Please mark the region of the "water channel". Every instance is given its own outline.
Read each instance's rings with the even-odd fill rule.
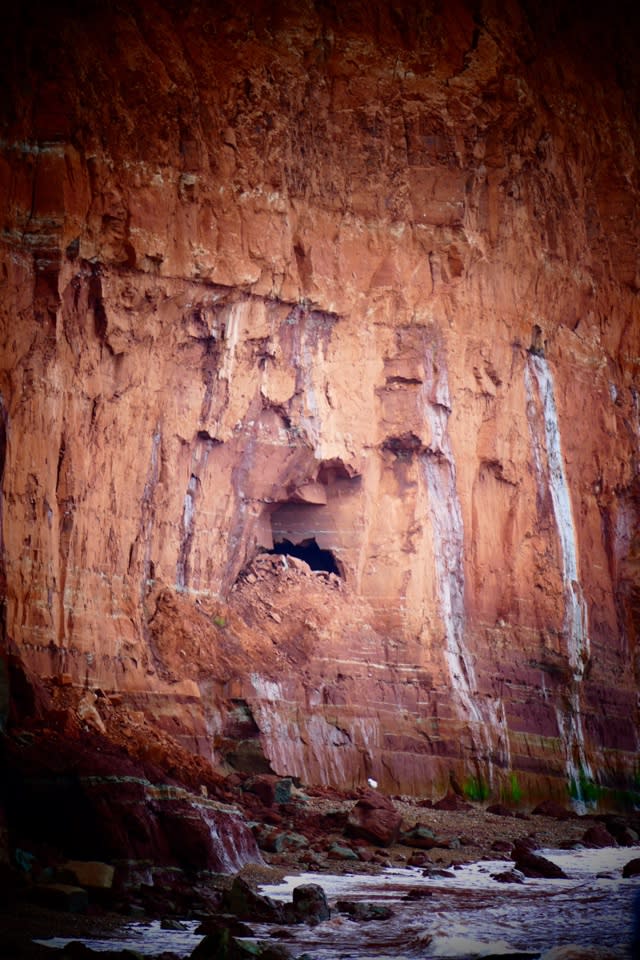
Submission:
[[[492,876],[510,866],[504,861],[483,861],[447,871],[445,876],[425,876],[419,868],[389,868],[377,876],[312,874],[308,873],[289,877],[283,883],[260,888],[274,899],[289,900],[294,886],[305,883],[321,884],[331,904],[339,899],[360,900],[391,905],[395,915],[386,921],[357,922],[334,910],[332,918],[315,926],[301,925],[288,928],[286,944],[295,958],[306,952],[315,960],[435,960],[439,958],[512,958],[519,954],[534,957],[558,945],[573,944],[613,949],[623,958],[629,955],[634,900],[640,895],[640,877],[622,879],[622,866],[638,854],[637,848],[608,848],[596,850],[539,851],[563,868],[569,879],[545,880],[526,879],[524,883],[498,883]],[[162,930],[158,922],[128,924],[117,939],[84,941],[95,950],[129,947],[149,956],[167,950],[186,958],[202,938],[195,933],[197,922],[186,922],[184,931]],[[278,939],[269,925],[251,925],[259,939]],[[49,946],[62,946],[67,940],[46,940]]]

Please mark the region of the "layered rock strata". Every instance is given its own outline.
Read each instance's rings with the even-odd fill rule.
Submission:
[[[632,788],[637,764],[640,462],[637,72],[633,39],[622,11],[603,18],[542,13],[530,4],[352,5],[249,3],[243,6],[139,1],[125,5],[15,10],[6,37],[1,184],[0,452],[5,639],[33,671],[119,696],[214,763],[255,763],[311,781],[353,787],[373,775],[383,789],[435,796],[454,778],[471,791],[517,796]],[[293,558],[260,556],[284,542],[329,553],[337,573],[312,573]]]

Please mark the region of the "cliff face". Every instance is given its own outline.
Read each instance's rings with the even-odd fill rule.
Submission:
[[[373,774],[385,789],[431,795],[455,777],[471,790],[565,796],[570,781],[627,789],[636,775],[640,604],[640,292],[637,86],[634,43],[624,21],[541,15],[525,3],[496,12],[491,4],[281,4],[140,3],[22,10],[7,33],[2,161],[0,440],[5,637],[33,671],[119,695],[197,753],[242,765],[262,751],[274,770],[315,782],[353,786]],[[312,572],[297,559],[261,554],[284,541],[321,551],[332,572]]]

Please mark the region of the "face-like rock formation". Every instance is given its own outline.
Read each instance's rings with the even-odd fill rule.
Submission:
[[[511,797],[629,789],[637,757],[640,590],[640,354],[637,76],[634,44],[623,19],[540,13],[533,4],[447,4],[139,2],[16,11],[6,37],[0,193],[2,203],[0,353],[1,538],[6,640],[33,671],[121,697],[191,749],[220,764],[263,765],[311,782],[354,786],[373,776],[383,789],[435,796],[454,778],[471,794]]]

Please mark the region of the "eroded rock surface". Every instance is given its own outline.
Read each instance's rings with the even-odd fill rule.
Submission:
[[[18,4],[3,35],[0,284],[0,444],[3,629],[6,640],[36,673],[105,694],[219,766],[354,788],[373,776],[382,789],[440,797],[453,775],[470,795],[529,799],[586,795],[588,786],[629,789],[637,756],[638,624],[640,620],[638,88],[636,46],[622,7],[603,16],[515,3],[498,15],[489,4],[281,4],[205,5],[144,0],[117,7],[88,4],[71,15],[55,5]],[[313,573],[301,558],[264,553],[288,541],[323,568]],[[83,723],[98,723],[89,697]]]

